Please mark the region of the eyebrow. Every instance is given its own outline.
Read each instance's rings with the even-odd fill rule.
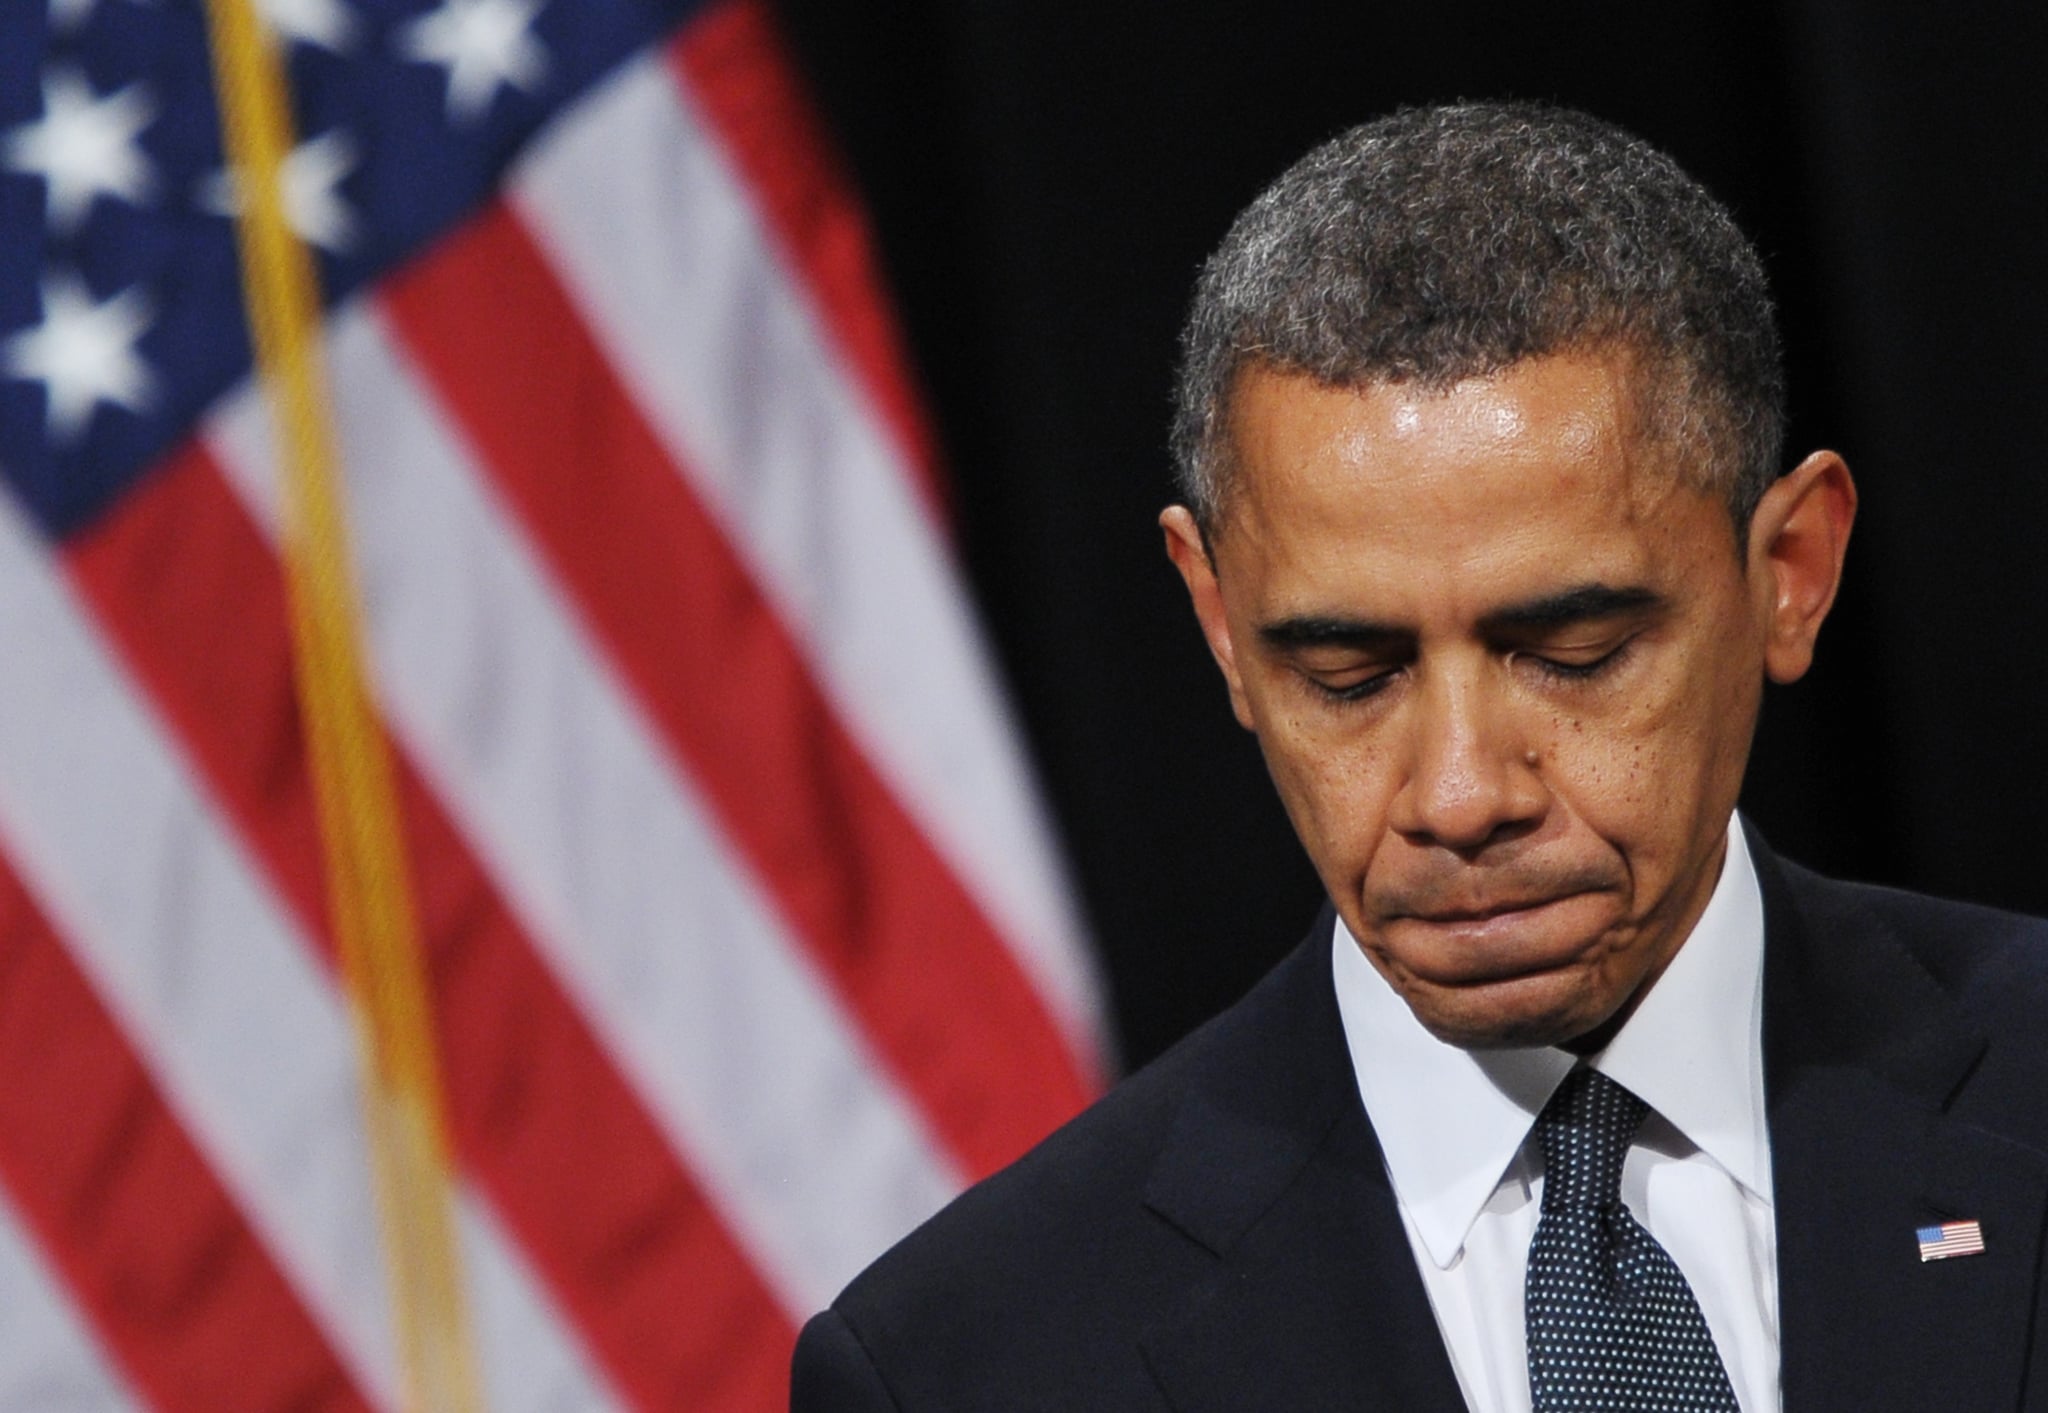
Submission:
[[[1274,647],[1284,649],[1331,647],[1372,650],[1412,638],[1412,632],[1396,626],[1368,621],[1317,615],[1302,615],[1260,626],[1258,631],[1262,640]]]
[[[1595,583],[1576,586],[1559,593],[1503,607],[1482,617],[1480,626],[1485,631],[1550,629],[1659,609],[1665,604],[1664,596],[1644,586],[1614,586]]]
[[[1648,587],[1591,583],[1496,609],[1480,619],[1480,630],[1489,634],[1540,631],[1662,608],[1666,599]],[[1312,614],[1289,617],[1259,627],[1260,639],[1277,649],[1331,647],[1370,651],[1413,640],[1414,629],[1371,620]]]

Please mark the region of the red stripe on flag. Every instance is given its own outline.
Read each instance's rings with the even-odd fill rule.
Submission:
[[[1088,1087],[1045,1006],[987,920],[850,739],[789,634],[642,417],[525,230],[497,205],[385,285],[381,297],[397,329],[648,713],[882,1056],[970,1176],[984,1174],[1012,1159],[1084,1103]]]
[[[428,950],[450,1120],[460,1157],[497,1206],[623,1393],[641,1406],[749,1410],[786,1402],[786,1362],[795,1331],[551,975],[424,782],[394,744],[417,908]],[[335,960],[320,890],[317,839],[293,694],[284,589],[276,560],[202,446],[189,445],[66,550],[71,572],[307,930]],[[242,740],[244,719],[271,724],[262,750]]]
[[[362,1409],[366,1401],[153,1083],[152,1078],[15,874],[0,862],[0,1178],[114,1359],[158,1408],[199,1410]]]
[[[670,50],[671,63],[744,181],[788,271],[800,281],[852,374],[890,431],[940,525],[947,523],[947,496],[934,439],[911,375],[907,349],[883,292],[886,287],[865,213],[794,69],[768,8],[757,0],[728,0],[712,6],[683,28]]]

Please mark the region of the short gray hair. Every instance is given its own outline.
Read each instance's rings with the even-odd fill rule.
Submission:
[[[1774,310],[1758,255],[1725,209],[1668,156],[1614,126],[1577,111],[1520,103],[1472,103],[1404,110],[1350,130],[1307,154],[1242,212],[1202,270],[1184,328],[1172,442],[1180,490],[1208,534],[1231,487],[1230,399],[1241,372],[1255,366],[1344,388],[1412,382],[1437,391],[1548,353],[1615,351],[1634,360],[1647,426],[1698,488],[1723,495],[1739,528],[1780,470],[1785,392]]]

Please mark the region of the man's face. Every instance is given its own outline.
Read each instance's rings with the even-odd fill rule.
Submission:
[[[1756,544],[1746,566],[1724,501],[1691,489],[1636,436],[1626,365],[1614,359],[1539,358],[1438,394],[1393,384],[1349,391],[1255,369],[1241,377],[1234,403],[1235,480],[1207,559],[1184,510],[1163,521],[1241,721],[1255,732],[1293,823],[1349,929],[1427,1028],[1465,1046],[1567,1043],[1618,1019],[1692,929],[1717,879],[1765,677],[1802,672],[1834,579],[1788,659],[1784,639],[1789,587],[1773,543]],[[1759,510],[1759,534],[1774,535],[1783,505]]]

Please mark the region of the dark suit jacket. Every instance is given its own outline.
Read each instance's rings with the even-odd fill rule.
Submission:
[[[795,1359],[795,1410],[1180,1410],[1460,1409],[1463,1405],[1350,1070],[1329,969],[1327,912],[1300,947],[1243,1000],[1002,1173],[975,1187],[875,1264],[805,1328]],[[1787,1410],[2048,1409],[2048,1309],[2040,1283],[2048,1189],[2048,924],[1907,894],[1832,882],[1777,860],[1753,840],[1766,917],[1764,1051],[1780,1263],[1782,1383]],[[1914,1229],[1954,1217],[1981,1222],[1986,1253],[1922,1264]]]

